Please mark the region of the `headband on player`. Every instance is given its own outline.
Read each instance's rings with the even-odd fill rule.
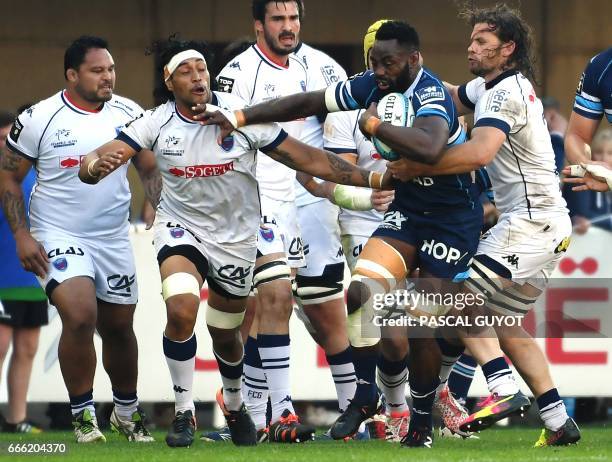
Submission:
[[[188,59],[194,58],[203,60],[206,63],[204,56],[199,52],[193,49],[189,49],[178,53],[172,57],[168,63],[164,67],[164,81],[166,81],[170,78],[172,74],[182,63]]]
[[[382,19],[375,22],[369,26],[365,35],[363,44],[364,46],[364,57],[366,69],[370,68],[368,60],[370,51],[374,43],[375,39],[376,33],[381,26],[385,23],[391,20],[388,19]]]

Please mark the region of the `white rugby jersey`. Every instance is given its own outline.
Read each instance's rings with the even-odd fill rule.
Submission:
[[[7,142],[9,148],[34,162],[38,178],[31,194],[30,211],[30,228],[34,234],[55,233],[91,238],[117,236],[127,231],[130,200],[130,193],[127,177],[127,165],[120,166],[118,173],[96,185],[84,184],[78,177],[79,167],[85,155],[114,138],[130,120],[142,113],[142,108],[132,100],[114,95],[111,100],[103,104],[101,110],[93,112],[78,107],[69,101],[64,90],[38,103],[20,114],[12,129]]]
[[[359,128],[358,123],[359,117],[364,110],[359,110],[328,113],[324,128],[324,148],[338,154],[347,153],[357,154],[357,165],[365,169],[383,173],[386,169],[386,162],[376,150],[372,142],[365,137]],[[342,209],[339,218],[342,234],[357,235],[371,234],[383,219],[383,213],[374,210],[368,211],[355,211]]]
[[[172,100],[146,112],[127,126],[117,137],[138,151],[150,148],[155,154],[163,182],[160,205],[165,214],[178,219],[201,239],[212,244],[235,244],[239,248],[251,248],[255,245],[257,229],[260,221],[260,204],[256,181],[257,150],[268,152],[280,144],[288,136],[278,124],[268,124],[245,126],[224,139],[220,147],[217,142],[218,126],[203,126],[180,114]],[[240,109],[245,103],[238,98],[224,93],[213,92],[211,104],[230,110]]]
[[[347,76],[344,70],[335,60],[325,53],[301,42],[293,53],[302,61],[307,70],[308,78],[308,84],[307,91],[314,91],[323,89],[334,83],[346,80]],[[300,140],[309,145],[319,148],[323,148],[323,130],[321,120],[315,116],[309,116],[305,121],[302,130]],[[297,180],[295,184],[296,198],[296,206],[302,206],[326,199],[314,196],[307,192]]]
[[[529,80],[516,70],[508,70],[486,84],[483,78],[477,78],[459,87],[459,97],[464,105],[474,109],[475,127],[490,126],[498,128],[506,134],[506,139],[492,162],[486,168],[492,182],[496,206],[502,213],[514,213],[527,215],[531,218],[563,214],[567,213],[566,203],[561,194],[553,150],[550,137],[543,114],[543,108]]]
[[[308,87],[308,78],[305,66],[296,56],[290,54],[287,67],[280,66],[268,58],[255,43],[236,57],[224,67],[217,78],[218,86],[221,91],[236,95],[245,101],[246,105],[250,106],[284,96],[306,91]],[[257,167],[257,177],[261,194],[276,200],[291,201],[295,199],[294,183],[296,175],[295,171],[266,156],[262,156],[259,160]],[[280,123],[287,133],[297,139],[301,139],[301,132],[304,120]]]

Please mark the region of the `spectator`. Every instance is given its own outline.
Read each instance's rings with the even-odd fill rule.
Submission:
[[[20,433],[39,433],[41,430],[26,420],[26,401],[33,360],[38,347],[40,327],[48,323],[47,298],[33,274],[25,271],[22,267],[16,253],[16,246],[12,233],[0,207],[0,278],[0,372],[12,342],[12,350],[7,377],[8,395],[8,410],[5,421],[2,426],[2,431]],[[5,148],[6,140],[16,116],[11,113],[0,111],[0,167],[3,159],[1,155]],[[23,181],[23,198],[28,200],[35,181],[35,173],[32,169]]]
[[[555,155],[555,162],[557,171],[560,172],[563,168],[565,160],[564,138],[568,123],[567,119],[561,114],[559,102],[555,97],[544,97],[542,100],[544,111],[544,116],[546,120],[552,143]]]

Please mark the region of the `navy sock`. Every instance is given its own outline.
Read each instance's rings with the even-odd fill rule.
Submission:
[[[353,400],[356,404],[363,405],[369,404],[376,400],[377,395],[376,376],[376,366],[378,354],[377,349],[369,348],[353,348],[353,360],[355,367],[355,374],[357,379],[355,395]]]
[[[463,354],[454,366],[450,374],[448,381],[449,390],[460,403],[465,404],[470,387],[477,367],[477,363],[473,357],[467,354]]]
[[[412,401],[411,428],[413,425],[417,428],[421,428],[425,427],[429,428],[433,428],[432,409],[436,394],[436,390],[440,382],[439,378],[437,377],[431,382],[427,384],[413,383],[417,380],[411,380],[413,375],[409,375],[409,379]]]

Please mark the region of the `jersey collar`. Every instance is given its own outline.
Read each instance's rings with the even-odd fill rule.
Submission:
[[[103,102],[100,107],[96,110],[91,110],[81,107],[77,105],[72,101],[70,99],[65,89],[61,93],[61,98],[63,102],[67,107],[76,112],[83,115],[87,115],[96,114],[100,112],[104,106]]]
[[[287,61],[287,65],[285,66],[279,64],[275,62],[260,48],[259,48],[257,44],[252,44],[253,48],[255,51],[264,62],[273,67],[280,70],[284,70],[288,69],[289,65],[289,61]]]
[[[414,80],[410,86],[404,93],[405,95],[409,95],[411,97],[413,93],[415,88],[423,75],[424,69],[425,68],[421,67]]]
[[[516,69],[512,69],[505,71],[492,80],[488,82],[485,83],[485,87],[487,91],[488,90],[492,88],[500,82],[506,78],[515,75],[519,73],[520,72]]]
[[[177,115],[178,118],[184,122],[190,124],[198,124],[198,122],[191,120],[180,112],[176,104],[176,102],[174,102],[174,110]],[[216,92],[211,92],[211,97],[210,104],[217,106],[218,104],[218,99],[215,93]]]

